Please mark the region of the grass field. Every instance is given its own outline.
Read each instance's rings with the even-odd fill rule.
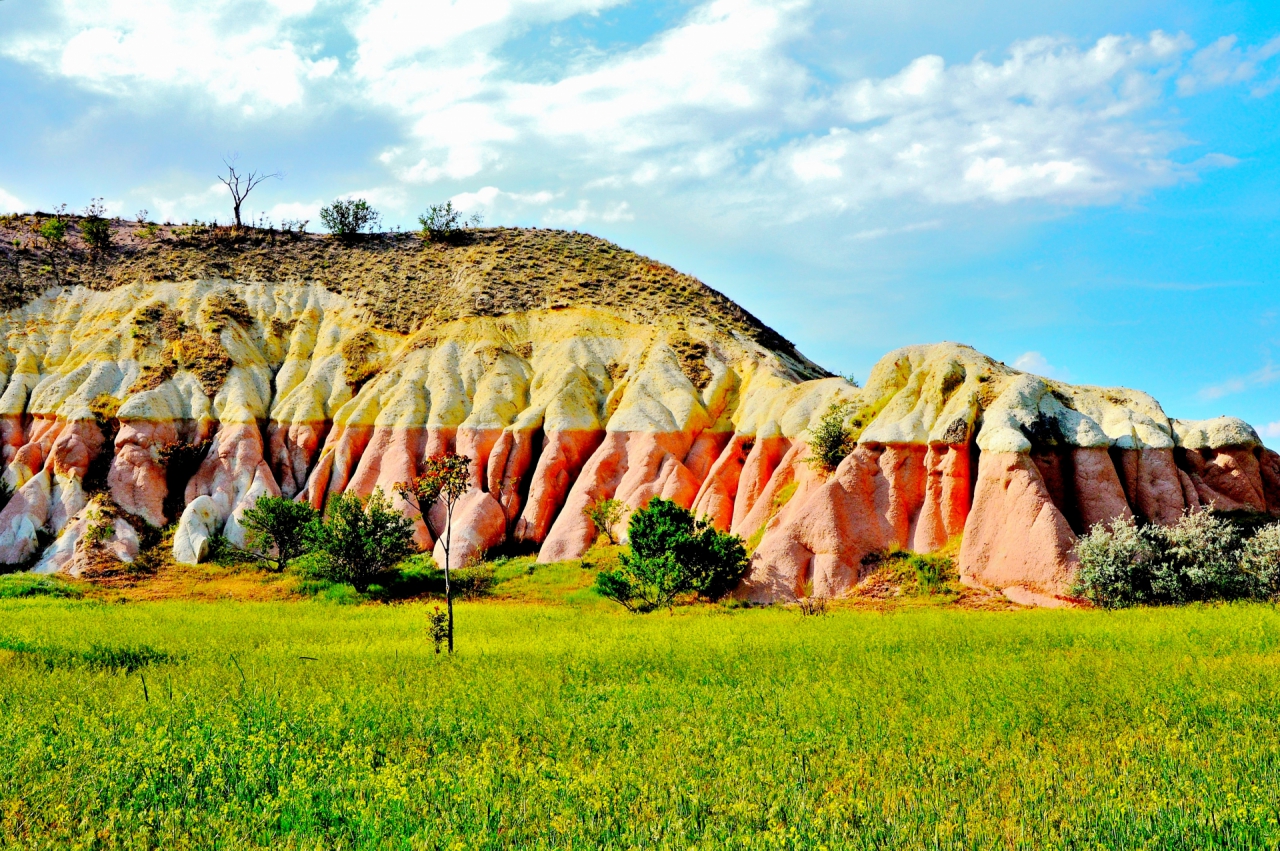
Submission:
[[[109,602],[42,598],[0,599],[0,845],[7,848],[1274,848],[1280,840],[1280,614],[1266,606],[1096,612],[988,612],[922,607],[801,617],[795,610],[694,608],[640,617],[595,604],[461,603],[457,657],[436,656],[426,640],[424,604],[342,606],[324,602]]]

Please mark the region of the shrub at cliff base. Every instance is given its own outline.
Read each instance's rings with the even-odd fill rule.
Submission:
[[[671,616],[635,618],[616,609],[461,602],[456,616],[466,639],[453,657],[435,653],[430,616],[438,603],[348,607],[317,603],[152,602],[143,606],[28,598],[0,605],[0,848],[37,849],[511,849],[1266,849],[1280,847],[1276,790],[1280,788],[1280,612],[1268,605],[1010,613],[909,608],[891,613],[839,610],[808,619],[791,609],[680,608]]]
[[[1232,521],[1208,511],[1187,512],[1174,526],[1140,525],[1131,518],[1095,525],[1077,544],[1076,551],[1080,564],[1075,593],[1096,605],[1112,609],[1137,605],[1161,605],[1216,600],[1273,599],[1280,593],[1280,523],[1265,526],[1247,537]]]
[[[596,586],[599,593],[617,601],[632,611],[647,612],[662,607],[670,607],[679,595],[693,593],[710,600],[718,600],[732,590],[745,572],[748,562],[743,542],[736,536],[722,533],[670,500],[654,498],[646,508],[632,514],[628,529],[630,552],[621,552],[619,568],[600,571]]]
[[[380,489],[375,489],[367,500],[350,493],[337,494],[329,501],[324,522],[317,527],[313,542],[320,558],[315,560],[314,573],[320,578],[334,582],[349,583],[362,593],[381,577],[385,576],[401,561],[414,552],[412,522],[393,506]]]
[[[256,502],[254,506],[244,512],[240,522],[250,533],[250,545],[265,562],[274,566],[275,570],[282,571],[294,560],[308,551],[319,534],[320,514],[307,503],[264,494]]]

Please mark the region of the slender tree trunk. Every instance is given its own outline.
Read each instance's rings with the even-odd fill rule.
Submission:
[[[448,622],[448,649],[450,656],[454,651],[454,621],[453,604],[450,580],[450,564],[451,524],[452,505],[450,505],[446,515],[446,525],[444,542],[446,595]]]

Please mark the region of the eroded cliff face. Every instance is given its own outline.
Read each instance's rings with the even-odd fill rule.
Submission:
[[[386,491],[415,476],[426,457],[451,449],[472,458],[472,489],[454,515],[455,567],[506,541],[536,548],[543,562],[583,555],[595,534],[582,509],[603,496],[640,508],[656,495],[672,499],[753,543],[752,567],[738,594],[759,601],[845,593],[861,579],[867,554],[892,545],[928,552],[963,534],[959,559],[963,579],[1030,603],[1055,604],[1069,595],[1075,538],[1094,523],[1132,514],[1163,523],[1200,504],[1280,515],[1280,459],[1240,420],[1171,421],[1151,397],[1131,390],[1076,387],[1026,375],[955,343],[912,347],[886,355],[862,389],[832,377],[774,338],[688,311],[635,312],[598,303],[513,310],[497,315],[452,315],[406,330],[384,321],[358,298],[313,284],[206,279],[57,287],[0,316],[0,436],[5,478],[17,492],[0,516],[0,561],[81,575],[137,554],[141,531],[177,521],[173,555],[181,562],[200,561],[214,533],[244,543],[239,517],[261,494],[278,494],[322,507],[332,493]],[[833,401],[849,401],[858,446],[830,476],[809,465],[805,434]],[[426,525],[418,520],[418,544],[434,547]]]

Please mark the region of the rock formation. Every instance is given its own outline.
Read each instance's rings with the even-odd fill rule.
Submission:
[[[1027,603],[1058,604],[1070,595],[1075,538],[1093,524],[1129,514],[1162,524],[1197,506],[1280,515],[1280,459],[1240,420],[1171,421],[1152,397],[1132,390],[1073,386],[1019,372],[964,346],[949,343],[903,348],[880,360],[863,389],[827,374],[754,318],[694,280],[583,235],[485,230],[472,245],[424,247],[410,237],[374,252],[304,236],[277,267],[244,265],[269,247],[206,246],[208,256],[228,258],[219,268],[172,269],[185,250],[177,236],[148,247],[126,231],[120,256],[97,272],[88,258],[37,288],[18,255],[0,323],[0,451],[13,498],[0,514],[0,561],[88,575],[104,550],[125,563],[137,556],[142,531],[175,522],[174,557],[190,563],[204,558],[215,533],[242,545],[241,513],[264,493],[305,500],[320,508],[336,492],[368,493],[412,478],[426,457],[451,449],[472,458],[472,489],[455,511],[451,557],[458,566],[505,542],[538,550],[541,562],[578,558],[596,536],[582,509],[598,498],[614,497],[634,509],[656,496],[672,499],[747,539],[755,549],[739,596],[760,602],[845,593],[861,579],[868,555],[893,545],[928,552],[962,536],[958,562],[963,580]],[[846,402],[857,446],[829,476],[810,464],[806,434],[833,402]],[[433,547],[428,527],[418,520],[417,543]],[[385,283],[388,269],[423,279]],[[327,270],[345,263],[350,271],[336,282]],[[560,249],[562,272],[543,255]]]

